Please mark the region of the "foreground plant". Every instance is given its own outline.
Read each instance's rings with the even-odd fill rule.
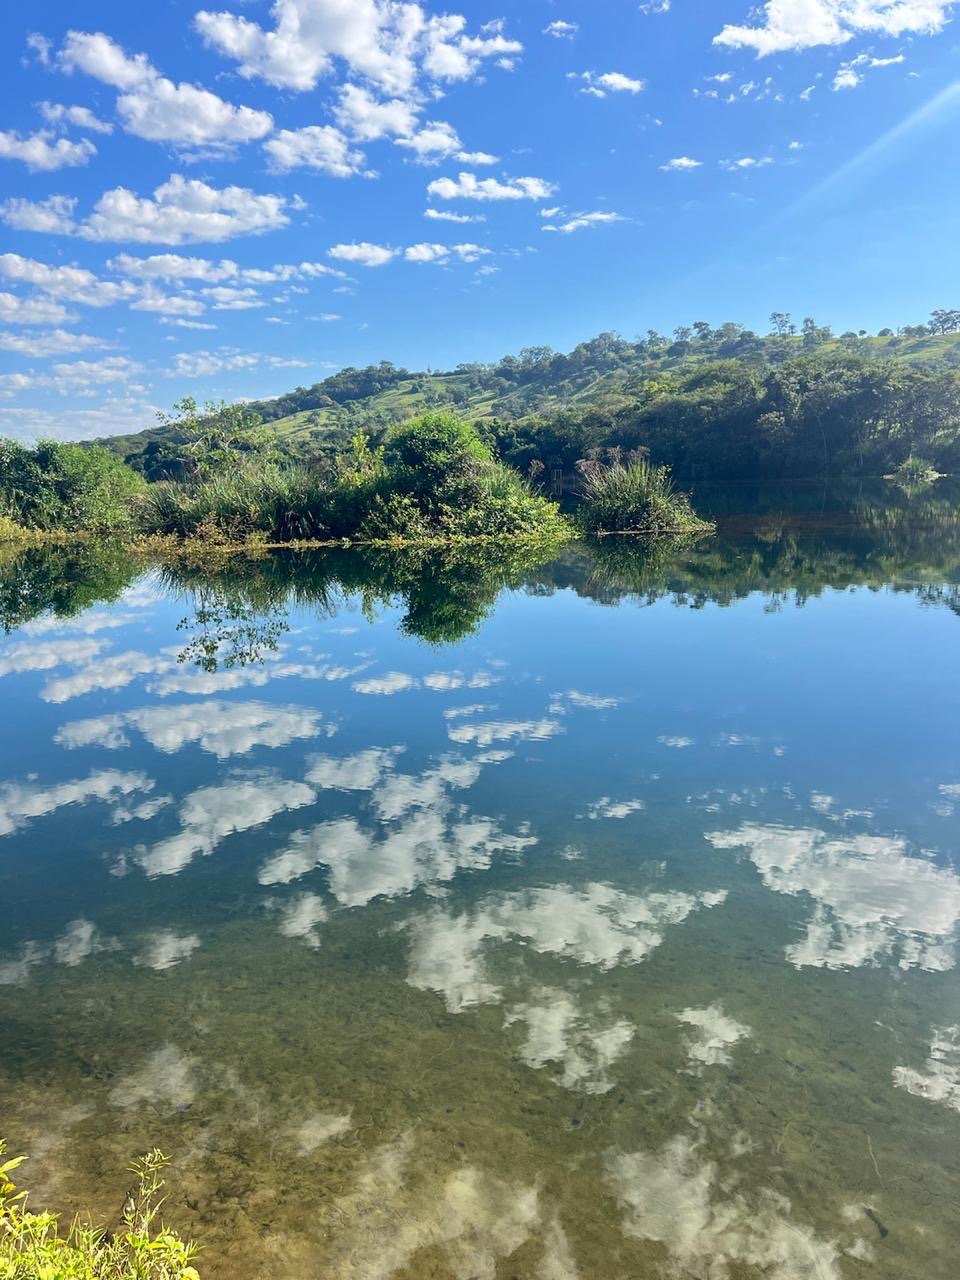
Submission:
[[[624,463],[617,454],[609,464],[583,458],[576,464],[581,478],[580,490],[582,499],[580,519],[586,531],[596,533],[625,532],[653,534],[675,534],[709,530],[713,526],[699,517],[693,509],[688,495],[675,489],[669,467],[652,465],[647,458],[631,455]]]
[[[117,1231],[91,1227],[76,1219],[62,1235],[57,1215],[44,1212],[35,1213],[27,1209],[27,1192],[18,1190],[9,1175],[27,1158],[22,1155],[0,1164],[0,1280],[201,1280],[192,1263],[198,1248],[166,1229],[159,1220],[163,1182],[161,1172],[168,1162],[158,1150],[152,1150],[131,1165],[137,1183],[128,1192]],[[0,1159],[6,1146],[0,1139]]]

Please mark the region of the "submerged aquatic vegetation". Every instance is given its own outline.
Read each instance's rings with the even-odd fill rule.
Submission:
[[[152,1150],[131,1165],[136,1181],[127,1194],[116,1232],[74,1220],[63,1234],[56,1214],[27,1209],[27,1192],[19,1191],[10,1176],[27,1157],[17,1157],[0,1164],[0,1275],[5,1280],[199,1280],[199,1274],[191,1264],[199,1249],[165,1228],[159,1220],[163,1180],[160,1175],[167,1162],[161,1151]],[[0,1138],[0,1158],[6,1146]]]

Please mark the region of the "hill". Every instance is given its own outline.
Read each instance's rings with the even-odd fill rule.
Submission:
[[[502,435],[512,435],[507,425],[578,412],[595,419],[599,413],[612,418],[706,375],[729,380],[733,371],[753,379],[809,356],[825,366],[841,364],[939,373],[960,369],[960,332],[932,333],[924,326],[874,335],[847,333],[837,337],[809,320],[800,334],[787,331],[760,336],[731,322],[714,329],[703,323],[676,330],[672,339],[651,331],[633,342],[606,332],[564,354],[535,346],[491,364],[465,363],[448,372],[412,372],[386,361],[364,368],[346,368],[316,384],[251,405],[269,424],[286,455],[305,458],[327,455],[343,447],[359,427],[377,439],[390,427],[428,409],[445,408],[490,427],[503,449]],[[152,479],[162,474],[176,439],[169,426],[159,425],[134,435],[109,437],[102,442]]]

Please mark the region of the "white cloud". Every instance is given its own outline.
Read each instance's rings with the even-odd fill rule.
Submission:
[[[71,125],[77,128],[108,135],[112,133],[114,126],[110,123],[99,118],[88,108],[82,106],[58,104],[46,101],[39,103],[40,111],[48,123],[60,125]]]
[[[421,128],[407,136],[396,138],[396,145],[413,151],[418,162],[429,164],[451,157],[462,163],[474,165],[487,165],[497,163],[498,157],[482,152],[469,152],[465,151],[456,130],[446,121],[430,121]]]
[[[150,847],[139,847],[135,854],[136,861],[149,877],[175,874],[182,870],[198,855],[209,856],[229,835],[262,825],[278,813],[312,804],[316,796],[315,790],[303,783],[266,777],[232,780],[220,785],[200,788],[187,796],[180,807],[181,832]]]
[[[113,383],[124,383],[141,371],[142,366],[124,357],[106,357],[98,361],[79,361],[55,363],[50,372],[39,374],[24,374],[0,375],[0,388],[6,388],[6,394],[36,388],[48,388],[61,393],[74,392],[84,393],[90,388]]]
[[[337,177],[346,177],[364,172],[365,157],[361,151],[351,150],[345,134],[330,125],[318,126],[314,125],[294,130],[281,130],[263,144],[268,156],[272,170],[287,171],[297,168],[308,168]]]
[[[5,291],[0,291],[0,322],[34,325],[53,325],[73,321],[76,317],[58,302],[45,297],[35,297],[23,298]]]
[[[456,724],[448,726],[448,737],[453,741],[463,744],[473,743],[482,747],[488,746],[495,742],[518,740],[523,741],[540,741],[565,732],[560,720],[545,718],[537,721],[493,721]]]
[[[688,1008],[676,1015],[679,1021],[693,1029],[693,1034],[687,1041],[687,1058],[695,1070],[711,1065],[729,1065],[732,1060],[730,1052],[733,1045],[750,1035],[750,1028],[729,1017],[717,1003],[704,1008]]]
[[[80,227],[80,234],[87,239],[162,243],[172,245],[196,242],[218,242],[240,235],[259,234],[288,225],[289,219],[283,211],[287,201],[278,195],[256,193],[246,188],[234,186],[218,189],[198,180],[175,174],[154,190],[153,198],[141,197],[121,186],[104,193],[97,202],[91,215]]]
[[[568,220],[560,224],[546,224],[541,227],[542,232],[556,232],[568,234],[577,230],[593,226],[615,222],[622,221],[622,216],[614,212],[604,211],[577,214]]]
[[[666,927],[683,922],[693,911],[723,903],[724,892],[695,895],[673,892],[633,895],[602,883],[591,883],[577,889],[566,884],[492,896],[482,902],[477,911],[459,916],[438,910],[413,919],[410,926],[412,941],[407,982],[415,987],[440,993],[452,1013],[474,1004],[499,1002],[502,992],[491,980],[484,953],[491,942],[520,941],[540,953],[567,958],[579,964],[607,970],[621,964],[638,964],[662,943]]]
[[[592,820],[607,818],[622,819],[633,813],[645,810],[645,803],[642,799],[636,798],[614,802],[609,796],[605,796],[588,806],[587,817]]]
[[[946,25],[956,0],[797,0],[769,0],[762,6],[763,24],[758,26],[725,25],[714,39],[714,44],[752,48],[760,56],[846,42],[859,33],[899,36],[907,34],[935,34]]]
[[[6,224],[15,229],[50,234],[73,234],[75,230],[74,213],[77,202],[76,198],[63,195],[53,195],[45,200],[36,202],[23,198],[13,198],[0,203],[0,216]]]
[[[484,214],[459,214],[452,211],[427,208],[424,212],[424,218],[460,224],[481,223],[487,221]]]
[[[624,1228],[629,1235],[661,1244],[667,1253],[667,1268],[680,1274],[716,1276],[717,1280],[746,1270],[764,1274],[772,1280],[794,1280],[815,1276],[820,1280],[842,1280],[837,1244],[820,1238],[811,1229],[786,1216],[790,1206],[782,1195],[762,1192],[753,1200],[734,1190],[712,1162],[701,1158],[695,1140],[680,1134],[656,1152],[610,1153],[607,1174],[625,1215]]]
[[[221,348],[216,351],[204,350],[176,353],[170,376],[194,378],[212,376],[222,372],[251,369],[264,365],[275,368],[291,368],[306,367],[308,361],[256,352],[244,352],[231,348]],[[250,669],[227,671],[218,673],[186,672],[171,678],[158,687],[161,693],[178,691],[204,693],[251,684],[264,684],[271,677],[266,672]],[[279,674],[273,667],[270,674]]]
[[[408,136],[416,131],[419,105],[408,100],[400,99],[378,100],[366,88],[348,83],[340,87],[340,99],[334,113],[337,124],[347,133],[361,141],[372,141],[385,136]]]
[[[803,937],[784,952],[793,965],[837,968],[876,964],[888,957],[895,957],[901,969],[918,968],[936,972],[952,968],[956,961],[954,937],[960,918],[960,877],[951,870],[908,854],[904,839],[863,835],[833,837],[816,829],[745,824],[735,831],[707,833],[707,838],[717,849],[745,848],[768,889],[790,895],[808,894],[816,904]]]
[[[659,166],[661,170],[666,172],[683,171],[688,171],[701,166],[703,162],[686,156],[681,156],[672,159]]]
[[[522,1022],[526,1027],[526,1038],[519,1050],[521,1059],[536,1070],[553,1064],[560,1069],[555,1082],[563,1087],[592,1094],[606,1093],[615,1085],[609,1071],[630,1045],[635,1029],[628,1021],[615,1019],[602,1007],[588,1013],[570,993],[554,988],[541,988],[532,992],[528,1000],[512,1006],[505,1014],[504,1025]]]
[[[91,772],[86,778],[43,786],[34,782],[21,783],[8,781],[0,784],[0,836],[11,834],[31,821],[68,805],[80,805],[93,800],[109,802],[138,791],[145,792],[152,790],[154,782],[141,772],[125,772],[110,769]]]
[[[414,677],[406,673],[390,672],[381,677],[372,677],[354,683],[352,687],[355,691],[362,694],[383,695],[392,695],[399,692],[407,691],[417,686],[418,682]]]
[[[31,172],[52,171],[67,167],[85,166],[96,153],[96,147],[87,139],[74,142],[62,137],[54,139],[49,131],[41,131],[28,135],[20,135],[14,132],[0,130],[0,159],[15,159],[23,161]]]
[[[560,19],[551,22],[543,29],[542,34],[548,35],[558,39],[573,39],[579,30],[579,24],[575,22],[571,22]]]
[[[200,11],[194,21],[205,42],[238,62],[241,76],[263,78],[275,86],[303,91],[314,88],[319,78],[332,72],[335,59],[342,59],[352,73],[369,81],[388,94],[410,95],[422,74],[446,80],[466,79],[475,74],[484,59],[519,53],[523,46],[497,32],[474,37],[465,34],[465,18],[455,15],[429,17],[418,4],[397,5],[378,0],[352,0],[348,3],[318,5],[314,0],[275,0],[271,10],[274,26],[269,30],[244,17],[225,12]]]
[[[605,98],[608,93],[629,93],[634,95],[644,91],[646,81],[632,78],[620,72],[610,72],[599,74],[592,71],[585,71],[577,77],[574,72],[570,74],[574,78],[578,78],[583,81],[585,86],[581,91],[591,96]]]
[[[893,1084],[913,1095],[944,1106],[960,1112],[960,1026],[952,1025],[933,1029],[924,1071],[900,1065],[893,1069]]]
[[[773,163],[772,158],[768,156],[759,158],[748,156],[735,159],[720,160],[721,167],[728,171],[736,172],[761,167],[765,167]]]
[[[116,748],[129,745],[122,728],[129,726],[138,729],[155,748],[166,753],[176,752],[192,742],[222,759],[260,747],[277,748],[297,739],[316,737],[322,732],[320,713],[307,708],[277,705],[253,701],[233,702],[208,701],[170,706],[149,706],[109,716],[67,723],[59,729],[54,739],[59,745],[70,748],[98,745]]]
[[[0,350],[10,351],[29,358],[42,358],[54,355],[70,354],[104,347],[108,345],[102,340],[89,335],[74,334],[62,329],[54,329],[42,334],[19,334],[8,331],[0,331]]]
[[[287,937],[303,939],[309,946],[316,948],[320,946],[320,937],[316,928],[328,919],[328,912],[322,898],[314,893],[304,892],[279,906],[281,918],[279,928],[281,934]]]
[[[348,244],[338,244],[331,247],[328,251],[329,255],[339,260],[358,264],[367,267],[376,267],[384,265],[392,260],[399,251],[394,248],[374,244],[367,242],[355,242]]]
[[[421,243],[405,248],[404,256],[407,261],[423,263],[446,263],[453,257],[463,262],[472,263],[482,256],[490,254],[491,250],[472,243],[462,243],[447,246],[433,243]]]
[[[428,184],[427,191],[429,195],[444,199],[473,199],[486,201],[527,199],[536,200],[547,198],[556,190],[556,185],[534,177],[519,177],[502,182],[494,178],[478,179],[476,175],[468,172],[461,172],[456,179],[446,177],[433,180]]]
[[[69,31],[59,57],[61,65],[68,70],[78,69],[120,90],[117,109],[126,131],[144,139],[189,147],[220,148],[261,138],[273,129],[273,118],[269,113],[231,104],[206,89],[187,83],[177,84],[159,74],[143,53],[130,57],[105,34]]]
[[[0,254],[0,276],[24,284],[29,284],[61,300],[93,307],[103,307],[136,297],[138,289],[129,282],[114,282],[101,280],[88,270],[72,266],[54,266],[13,253]]]
[[[166,929],[157,931],[149,936],[144,947],[134,958],[134,964],[151,968],[157,971],[164,971],[173,967],[189,957],[201,945],[200,938],[196,935],[178,935],[172,930]]]
[[[834,91],[857,87],[863,81],[863,71],[867,69],[880,68],[901,64],[906,60],[903,54],[887,58],[878,58],[866,54],[862,54],[849,61],[841,64],[834,77],[832,87]]]

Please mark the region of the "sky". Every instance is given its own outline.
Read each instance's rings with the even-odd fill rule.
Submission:
[[[78,439],[142,429],[185,394],[202,400],[265,397],[318,381],[340,367],[389,360],[412,369],[444,369],[542,344],[565,350],[606,329],[630,336],[693,322],[735,320],[766,333],[773,309],[855,331],[922,322],[933,308],[960,305],[960,0],[714,0],[522,0],[498,9],[496,0],[405,3],[375,0],[225,0],[222,11],[184,0],[135,5],[109,0],[32,0],[0,11],[0,436]]]

